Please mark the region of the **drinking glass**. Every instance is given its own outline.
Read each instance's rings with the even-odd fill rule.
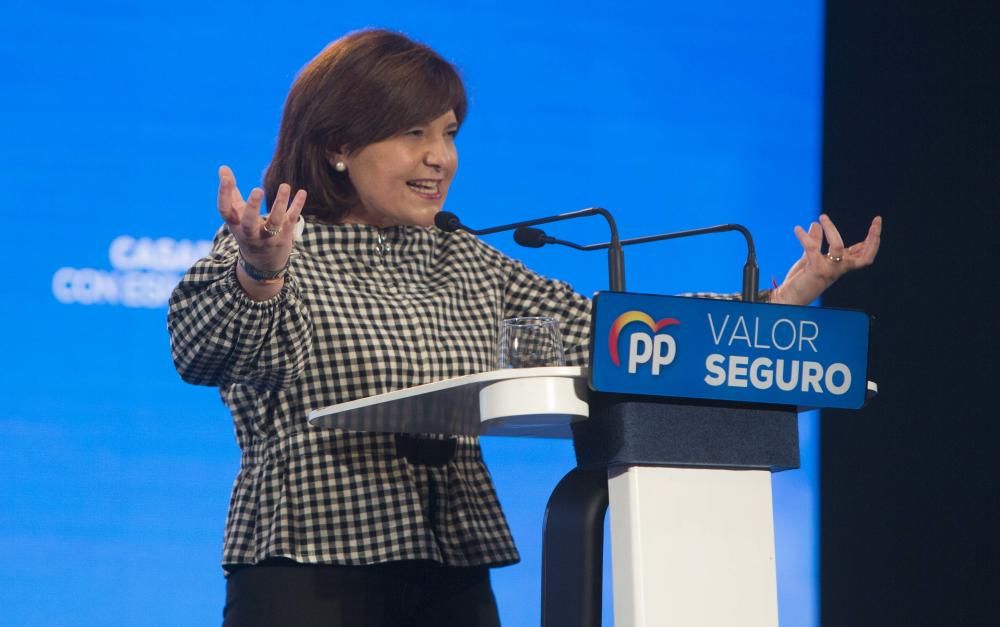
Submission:
[[[503,320],[500,327],[498,365],[498,369],[556,366],[565,366],[566,360],[557,321],[550,317],[522,317]]]

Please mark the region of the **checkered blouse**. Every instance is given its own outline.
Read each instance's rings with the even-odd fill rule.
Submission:
[[[243,461],[233,489],[225,533],[223,564],[250,564],[276,555],[305,563],[368,564],[405,559],[425,559],[456,566],[511,564],[519,558],[475,437],[458,437],[454,459],[442,465],[413,464],[398,453],[394,435],[311,428],[306,419],[312,409],[492,368],[500,320],[507,317],[548,315],[558,318],[569,364],[585,363],[591,303],[564,283],[543,278],[466,233],[407,226],[379,229],[365,225],[327,225],[309,222],[297,243],[283,290],[275,298],[257,303],[246,296],[235,278],[236,241],[224,226],[216,237],[212,253],[187,273],[171,297],[168,318],[174,362],[183,379],[191,383],[216,386],[233,415]]]

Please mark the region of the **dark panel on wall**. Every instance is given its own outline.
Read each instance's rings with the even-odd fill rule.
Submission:
[[[998,3],[831,2],[827,5],[824,138],[823,206],[851,242],[863,237],[870,216],[880,212],[886,219],[883,245],[875,267],[843,279],[828,292],[824,305],[861,308],[876,316],[871,373],[881,386],[881,396],[862,412],[823,412],[821,435],[821,598],[823,627],[870,625],[1000,625],[998,558],[1000,459],[1000,371],[997,351],[998,316],[995,296],[1000,259],[995,214],[1000,207],[1000,134],[998,128],[1000,65]]]

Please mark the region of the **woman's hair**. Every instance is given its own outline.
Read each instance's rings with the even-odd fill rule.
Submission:
[[[398,33],[384,30],[364,30],[349,34],[333,42],[303,68],[292,85],[285,104],[275,153],[264,177],[264,187],[269,207],[274,202],[279,184],[286,181],[294,190],[306,188],[308,195],[303,214],[314,216],[325,222],[339,223],[357,203],[357,194],[346,172],[337,172],[330,163],[330,154],[343,151],[352,152],[400,133],[417,124],[425,124],[453,110],[460,126],[466,113],[466,95],[462,81],[454,67],[431,49]]]

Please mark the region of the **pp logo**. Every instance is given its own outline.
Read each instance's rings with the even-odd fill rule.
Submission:
[[[651,371],[652,375],[658,375],[661,367],[672,363],[676,354],[676,344],[674,338],[666,333],[658,333],[661,329],[681,322],[674,318],[664,318],[656,322],[647,314],[640,311],[632,310],[619,315],[612,324],[608,340],[608,345],[611,359],[615,366],[620,367],[618,344],[619,336],[624,327],[633,322],[641,322],[651,330],[652,334],[641,331],[635,331],[629,336],[628,373],[635,375],[638,365],[652,362]]]

